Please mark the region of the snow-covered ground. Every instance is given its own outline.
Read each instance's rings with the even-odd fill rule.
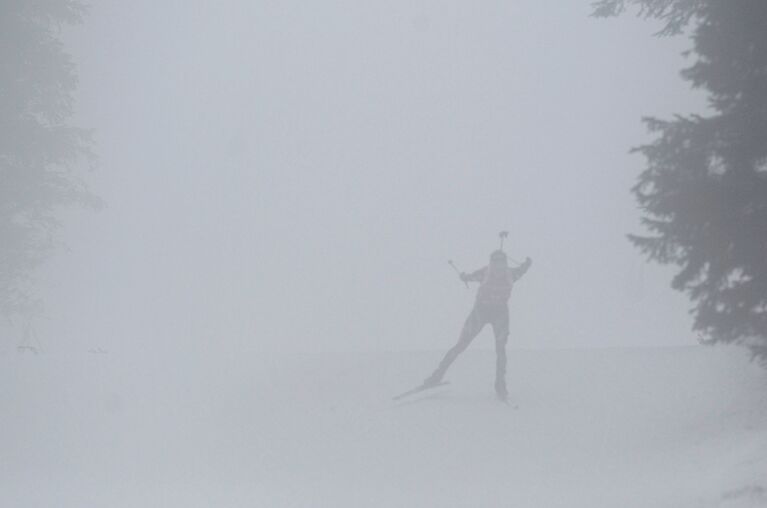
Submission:
[[[108,354],[0,353],[0,506],[68,508],[225,507],[646,507],[767,507],[767,374],[739,348],[689,348],[546,351],[510,351],[509,377],[513,406],[498,404],[492,396],[494,353],[470,348],[448,373],[451,385],[395,404],[390,397],[425,378],[442,353],[338,354],[273,355],[251,352]]]

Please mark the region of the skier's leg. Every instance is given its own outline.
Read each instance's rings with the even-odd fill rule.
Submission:
[[[467,318],[465,322],[458,341],[445,355],[437,368],[424,382],[424,384],[435,384],[441,381],[448,368],[455,360],[469,345],[474,338],[478,335],[485,323],[485,321],[477,310],[474,308]]]
[[[495,390],[498,397],[503,400],[507,399],[506,375],[506,367],[507,363],[506,348],[509,332],[509,324],[508,309],[506,308],[501,311],[493,318],[492,323],[496,344],[496,367]]]

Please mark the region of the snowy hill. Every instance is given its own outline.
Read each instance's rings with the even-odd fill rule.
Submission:
[[[0,506],[73,508],[106,507],[603,507],[767,507],[767,375],[738,348],[679,348],[509,352],[509,385],[514,407],[496,403],[492,394],[493,352],[471,349],[449,371],[450,385],[395,404],[391,396],[421,381],[439,359],[442,352],[374,354],[315,354],[270,356],[252,353],[204,355],[50,354],[0,353]]]

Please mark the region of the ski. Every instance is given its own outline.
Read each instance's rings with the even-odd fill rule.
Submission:
[[[449,381],[443,381],[436,384],[426,385],[421,385],[417,387],[402,393],[393,397],[395,401],[423,391],[428,390],[449,384]]]

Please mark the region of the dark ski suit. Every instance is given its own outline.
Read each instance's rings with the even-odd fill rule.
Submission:
[[[529,258],[517,268],[508,268],[504,255],[501,268],[493,269],[487,266],[470,274],[461,273],[461,279],[466,282],[475,281],[480,283],[477,293],[474,307],[466,320],[457,343],[446,354],[435,371],[424,383],[426,385],[435,384],[441,381],[449,367],[488,323],[492,326],[496,344],[496,371],[495,390],[499,397],[505,399],[507,394],[505,378],[506,370],[506,346],[509,333],[509,321],[508,302],[513,284],[525,274],[532,263]]]

